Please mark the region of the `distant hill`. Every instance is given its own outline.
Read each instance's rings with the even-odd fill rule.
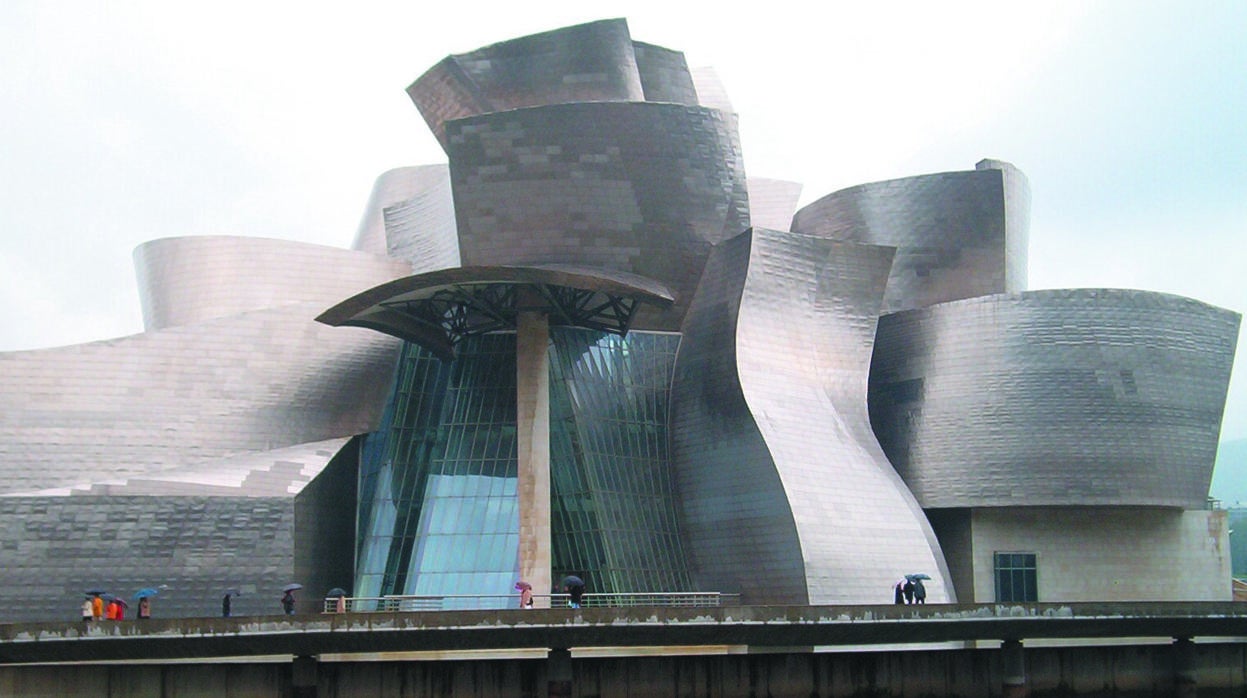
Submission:
[[[1219,446],[1210,489],[1210,496],[1220,500],[1225,508],[1247,507],[1247,439],[1238,439],[1232,441],[1222,442]]]

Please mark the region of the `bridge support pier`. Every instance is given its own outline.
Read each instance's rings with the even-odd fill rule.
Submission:
[[[547,692],[548,698],[572,698],[573,678],[570,651],[566,649],[550,649],[547,656]]]
[[[1002,698],[1023,698],[1029,694],[1026,680],[1025,659],[1022,641],[1010,639],[1002,642],[1001,646],[1002,658]]]
[[[311,656],[297,656],[293,658],[292,669],[292,690],[293,698],[317,698],[319,673],[318,660]]]
[[[1193,641],[1188,637],[1176,637],[1172,646],[1173,666],[1174,695],[1181,698],[1194,697],[1197,693],[1198,684],[1195,669],[1195,653]]]

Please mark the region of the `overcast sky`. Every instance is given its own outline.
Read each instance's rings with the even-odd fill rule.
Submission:
[[[0,350],[32,349],[116,337],[142,330],[131,252],[141,242],[162,237],[209,234],[273,237],[349,247],[375,176],[393,167],[446,160],[403,89],[445,55],[540,31],[602,18],[627,17],[634,39],[684,51],[691,65],[714,65],[740,114],[746,168],[751,175],[802,181],[805,202],[855,183],[972,167],[983,156],[1011,161],[1028,175],[1032,189],[1030,287],[1135,287],[1180,294],[1247,313],[1247,2],[943,2],[686,4],[667,1],[506,3],[348,2],[224,2],[1,0],[0,13]],[[1223,428],[1223,440],[1247,437],[1247,346],[1242,346]]]

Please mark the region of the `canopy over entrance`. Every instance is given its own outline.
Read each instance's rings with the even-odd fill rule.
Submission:
[[[323,312],[316,320],[327,325],[365,327],[418,344],[444,359],[453,358],[455,344],[464,336],[514,329],[519,312],[537,311],[546,313],[550,326],[577,326],[623,335],[628,331],[639,302],[668,306],[675,301],[667,287],[652,279],[621,271],[563,265],[545,265],[528,267],[504,266],[463,267],[434,271],[391,281],[356,295]]]

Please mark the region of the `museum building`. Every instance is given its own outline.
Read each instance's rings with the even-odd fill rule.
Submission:
[[[800,184],[746,177],[734,110],[712,70],[689,68],[681,52],[635,41],[620,18],[565,28],[446,57],[406,90],[446,153],[448,163],[395,169],[379,176],[350,250],[241,236],[151,240],[134,251],[145,332],[71,347],[0,354],[1,594],[12,620],[74,618],[84,589],[103,586],[120,595],[163,584],[157,616],[215,615],[224,589],[239,589],[234,614],[274,613],[283,584],[303,583],[302,612],[319,611],[319,593],[341,586],[357,597],[396,595],[493,597],[449,600],[447,608],[507,605],[517,579],[550,591],[565,574],[583,576],[591,592],[722,591],[748,604],[889,604],[893,582],[905,573],[927,573],[928,603],[1126,600],[1230,600],[1227,519],[1206,501],[1240,320],[1236,313],[1175,295],[1120,289],[1027,290],[1029,183],[1007,162],[850,187],[799,208]]]

